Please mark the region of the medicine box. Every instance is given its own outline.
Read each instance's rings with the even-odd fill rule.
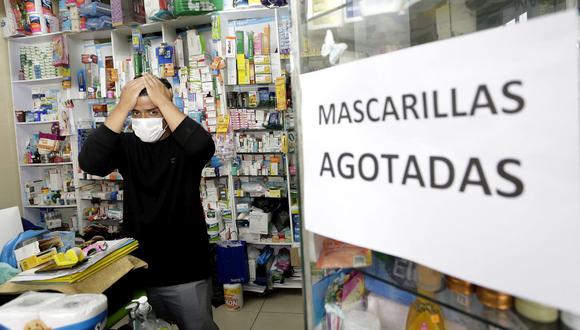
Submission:
[[[250,225],[249,230],[251,233],[262,234],[269,234],[269,225],[272,218],[272,213],[265,213],[253,211],[250,214],[250,220],[249,218]]]
[[[271,74],[271,66],[269,65],[260,65],[256,64],[255,67],[255,73],[256,75],[263,74]]]
[[[255,65],[264,65],[271,64],[270,57],[269,55],[255,55],[254,57],[254,61]]]
[[[256,84],[268,84],[272,83],[272,76],[269,74],[257,74],[256,77]]]

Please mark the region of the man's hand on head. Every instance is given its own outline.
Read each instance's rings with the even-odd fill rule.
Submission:
[[[119,103],[117,106],[124,111],[129,112],[134,108],[138,98],[141,91],[146,88],[144,78],[140,77],[129,82],[123,87]]]
[[[171,98],[172,93],[158,78],[148,73],[144,73],[143,77],[144,81],[145,88],[147,89],[147,93],[149,97],[154,104],[161,109],[161,108],[169,103],[172,103]]]

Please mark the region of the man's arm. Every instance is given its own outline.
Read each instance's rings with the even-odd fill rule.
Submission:
[[[122,129],[128,114],[134,107],[141,90],[145,88],[143,79],[139,78],[127,83],[123,89],[119,102],[106,121],[104,125],[96,129],[88,138],[79,154],[79,165],[85,172],[96,175],[103,176],[107,175],[120,166],[115,161],[116,158],[114,154],[118,147],[120,142]]]
[[[171,100],[171,93],[156,77],[146,73],[143,76],[148,95],[153,103],[159,108],[164,118],[172,132],[173,136],[184,149],[187,154],[195,156],[198,161],[203,165],[208,162],[215,152],[215,147],[213,139],[209,133],[200,125],[190,118],[181,113]]]
[[[113,131],[104,125],[102,125],[89,135],[82,148],[78,157],[79,165],[82,170],[90,174],[101,176],[105,176],[117,169],[119,165],[115,160],[115,153],[120,143],[121,134]]]

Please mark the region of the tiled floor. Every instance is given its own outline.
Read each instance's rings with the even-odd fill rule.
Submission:
[[[214,310],[213,318],[221,330],[299,330],[304,329],[304,317],[303,298],[300,289],[278,289],[266,296],[262,296],[249,292],[244,292],[244,305],[241,311],[234,312],[226,310],[224,305]],[[115,329],[128,322],[127,318],[112,328]]]
[[[222,330],[297,330],[304,329],[304,319],[303,298],[300,290],[290,289],[279,289],[264,297],[254,294],[248,292],[244,293],[244,306],[242,310],[237,312],[227,311],[223,305],[214,310],[214,320]]]

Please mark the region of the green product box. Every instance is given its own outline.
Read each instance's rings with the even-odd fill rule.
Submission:
[[[236,53],[239,54],[244,54],[244,31],[236,31]]]

